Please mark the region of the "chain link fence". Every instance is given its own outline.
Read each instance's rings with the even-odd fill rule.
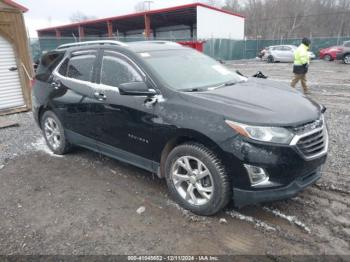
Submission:
[[[266,40],[262,39],[250,40],[213,39],[206,39],[204,45],[204,53],[216,59],[228,60],[251,59],[256,57],[259,51],[265,47],[273,45],[298,45],[301,43],[301,39],[282,39]],[[33,61],[37,61],[44,52],[54,49],[60,45],[80,41],[76,38],[72,37],[68,37],[57,39],[53,37],[51,38],[34,38],[30,39]],[[345,41],[350,40],[350,36],[346,37],[322,38],[312,38],[312,43],[311,50],[318,56],[320,49],[341,44]],[[124,42],[141,41],[146,40],[142,37],[122,38],[121,39],[109,38],[90,37],[88,38],[84,38],[84,41],[103,40],[116,40]],[[192,41],[191,39],[175,38],[158,38],[153,40],[180,41]]]

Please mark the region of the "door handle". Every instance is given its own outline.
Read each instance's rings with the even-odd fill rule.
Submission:
[[[96,92],[95,91],[94,95],[97,99],[97,100],[101,101],[105,101],[107,98],[105,94],[104,93]]]

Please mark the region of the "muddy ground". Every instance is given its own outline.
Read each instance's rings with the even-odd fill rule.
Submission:
[[[350,254],[350,184],[350,138],[350,67],[339,63],[314,62],[310,69],[311,97],[327,106],[327,115],[330,137],[330,151],[328,160],[323,172],[323,177],[313,186],[308,188],[293,199],[239,209],[235,209],[230,206],[224,211],[212,217],[200,217],[182,209],[168,197],[165,181],[160,180],[148,172],[83,149],[77,149],[68,155],[61,157],[50,154],[29,112],[0,118],[19,121],[20,127],[0,129],[0,254],[226,254],[269,254],[273,255],[294,254]],[[226,64],[233,69],[239,69],[243,74],[250,75],[260,70],[271,78],[286,82],[291,78],[291,64],[270,64],[254,61],[236,61]],[[142,215],[136,212],[141,207],[146,207]]]

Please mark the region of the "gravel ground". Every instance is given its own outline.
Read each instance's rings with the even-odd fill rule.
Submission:
[[[350,159],[349,154],[350,112],[350,86],[349,75],[350,67],[337,63],[314,62],[311,67],[309,76],[312,93],[311,97],[327,106],[326,116],[330,134],[330,149],[328,161],[323,171],[323,177],[313,186],[302,192],[293,199],[239,209],[230,208],[212,217],[199,217],[181,208],[169,198],[164,181],[147,172],[86,150],[76,149],[71,154],[61,157],[52,155],[46,146],[39,130],[29,113],[6,116],[0,118],[19,121],[20,126],[0,130],[0,254],[203,254],[269,254],[273,255],[294,254],[327,254],[350,255],[350,192],[349,179]],[[249,76],[260,70],[271,78],[281,81],[289,81],[291,77],[291,64],[268,64],[251,60],[228,62],[228,66]]]

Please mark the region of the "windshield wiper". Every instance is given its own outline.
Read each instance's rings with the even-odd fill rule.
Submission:
[[[238,82],[236,81],[231,81],[227,82],[223,85],[226,86],[232,86],[236,84]]]

